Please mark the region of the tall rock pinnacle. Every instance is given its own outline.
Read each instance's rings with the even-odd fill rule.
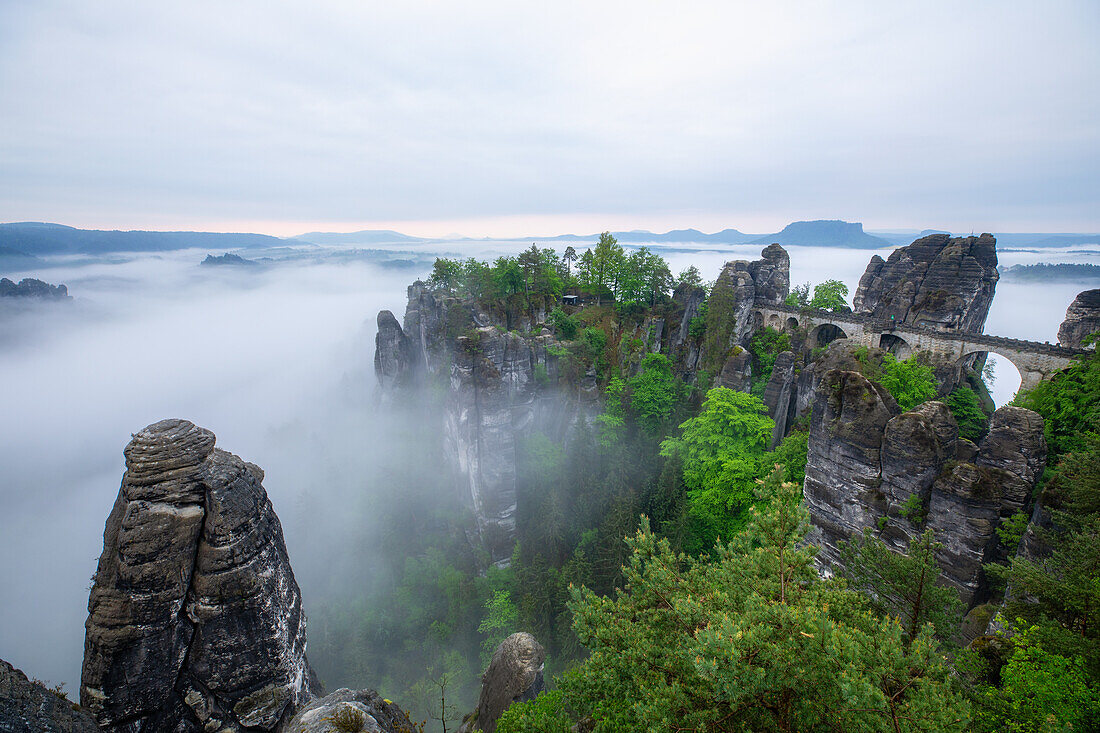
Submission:
[[[306,658],[306,628],[299,590],[290,565],[278,519],[262,485],[263,470],[215,447],[215,435],[182,419],[157,422],[136,433],[124,452],[127,470],[104,532],[104,546],[90,595],[81,686],[81,703],[94,714],[101,728],[108,731],[272,730],[322,690]]]

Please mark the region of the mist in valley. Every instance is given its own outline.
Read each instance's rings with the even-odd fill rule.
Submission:
[[[528,242],[446,242],[412,246],[392,259],[411,259],[417,265],[391,268],[346,248],[316,248],[256,269],[199,266],[205,250],[74,260],[54,258],[43,271],[3,274],[66,284],[74,300],[0,312],[0,376],[4,405],[0,436],[0,656],[38,678],[78,690],[89,582],[102,546],[103,527],[124,470],[122,451],[132,433],[162,418],[182,417],[215,432],[220,446],[265,469],[264,485],[283,524],[289,553],[311,620],[310,647],[321,655],[340,640],[326,637],[332,604],[355,603],[392,592],[392,580],[371,555],[404,530],[393,518],[404,512],[420,521],[459,502],[450,490],[436,434],[431,394],[405,405],[378,406],[373,369],[375,315],[383,308],[403,318],[407,284],[427,274],[434,254],[484,258],[518,253]],[[1000,281],[985,333],[1054,343],[1066,306],[1084,286]],[[792,285],[839,278],[853,294],[872,251],[790,247]],[[726,260],[758,257],[760,246],[700,248],[656,246],[675,273],[693,264],[712,282]],[[1100,251],[1001,253],[1001,266],[1046,261],[1097,261]],[[1009,401],[1020,380],[1010,363],[1000,359],[993,391],[998,405]],[[328,686],[376,687],[364,668],[359,679],[325,679]]]

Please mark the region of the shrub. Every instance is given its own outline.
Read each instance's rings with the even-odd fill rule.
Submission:
[[[571,340],[575,339],[580,325],[578,319],[565,313],[560,307],[553,309],[548,317],[558,334],[563,338],[567,340]]]

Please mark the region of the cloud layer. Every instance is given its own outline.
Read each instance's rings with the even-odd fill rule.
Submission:
[[[0,220],[45,219],[90,226],[215,228],[237,224],[272,232],[313,223],[458,222],[483,229],[469,234],[521,234],[525,219],[550,229],[599,219],[609,225],[733,227],[769,232],[796,218],[846,218],[871,224],[1003,231],[1100,230],[1099,44],[1100,10],[1094,2],[777,3],[401,2],[74,3],[0,3]]]

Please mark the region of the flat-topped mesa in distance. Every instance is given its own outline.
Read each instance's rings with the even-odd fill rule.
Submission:
[[[205,731],[275,730],[322,690],[306,658],[306,621],[278,519],[262,485],[262,469],[216,447],[214,434],[185,420],[171,419],[152,424],[134,435],[124,452],[127,470],[104,532],[104,545],[90,594],[80,699],[104,731]]]
[[[919,239],[907,246],[896,249],[886,261],[874,254],[860,280],[853,302],[855,312],[888,321],[932,328],[981,333],[992,301],[999,276],[997,269],[996,239],[991,234],[954,238],[947,234],[937,233]]]

